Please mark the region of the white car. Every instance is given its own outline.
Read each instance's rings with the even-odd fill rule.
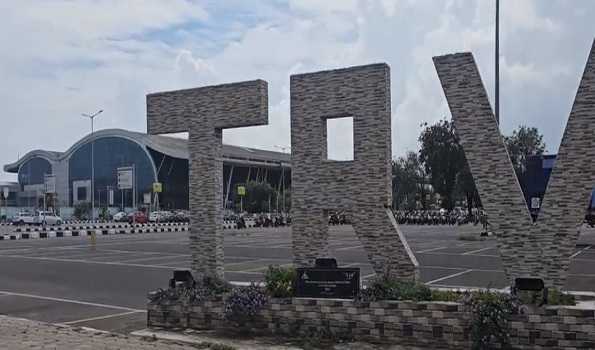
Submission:
[[[127,213],[123,212],[119,212],[113,215],[113,221],[118,222],[122,222],[127,221]]]
[[[168,222],[172,220],[173,215],[171,212],[165,211],[155,211],[150,213],[149,217],[149,221],[152,222]]]
[[[35,216],[34,216],[28,212],[20,212],[15,216],[13,217],[12,221],[14,225],[36,224],[34,223],[36,223]]]
[[[159,211],[153,211],[155,212],[151,212],[149,216],[149,222],[160,222],[164,221],[166,217],[165,216],[163,212]]]
[[[36,216],[35,219],[35,223],[41,225],[61,225],[63,221],[61,218],[52,212],[45,211],[39,211]]]

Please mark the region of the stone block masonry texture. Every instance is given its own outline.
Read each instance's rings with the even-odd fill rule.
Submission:
[[[292,225],[294,260],[297,266],[311,266],[317,257],[328,256],[328,210],[344,210],[351,214],[354,228],[366,251],[376,273],[388,271],[398,277],[409,278],[415,277],[417,272],[417,262],[403,235],[399,232],[391,212],[385,208],[391,204],[391,129],[390,68],[385,63],[291,76],[292,207]],[[326,119],[342,117],[353,117],[354,147],[354,161],[327,161]]]
[[[451,111],[454,123],[485,209],[498,240],[498,245],[507,277],[512,281],[517,277],[540,277],[551,287],[564,288],[567,277],[571,254],[573,253],[595,178],[595,47],[594,43],[572,108],[549,182],[537,223],[533,224],[526,204],[489,103],[481,78],[471,52],[435,57],[434,62]]]
[[[213,274],[223,277],[223,262],[222,193],[223,189],[222,174],[223,169],[222,158],[222,129],[231,128],[264,125],[268,124],[268,98],[267,83],[261,80],[251,81],[152,94],[147,95],[147,129],[149,134],[188,132],[190,161],[189,167],[191,224],[190,237],[190,247],[192,254],[192,269],[200,275]]]

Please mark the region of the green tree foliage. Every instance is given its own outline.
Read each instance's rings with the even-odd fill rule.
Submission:
[[[401,156],[392,162],[393,190],[393,209],[416,209],[417,205],[417,200],[419,200],[424,210],[427,207],[426,198],[427,191],[425,185],[427,182],[425,170],[420,161],[418,155],[414,152],[408,152],[405,157]]]
[[[479,195],[472,175],[465,156],[463,151],[464,162],[464,166],[457,175],[457,193],[461,196],[465,198],[467,204],[467,208],[469,215],[473,207],[481,207],[481,203]]]
[[[76,204],[74,207],[74,211],[73,215],[78,219],[81,220],[86,220],[90,218],[91,216],[91,203],[87,202],[83,202]]]
[[[517,130],[514,130],[511,136],[505,136],[504,138],[507,149],[515,170],[517,177],[520,181],[526,170],[526,162],[528,157],[534,155],[540,155],[544,153],[546,146],[543,140],[543,135],[539,133],[538,129],[534,127],[528,127],[524,125],[520,125]]]
[[[454,124],[450,121],[442,120],[433,125],[424,124],[419,140],[421,144],[420,154],[419,158],[423,164],[434,189],[442,198],[442,206],[450,211],[455,205],[457,178],[460,171],[467,166],[463,150],[455,133]]]
[[[269,201],[270,199],[271,211],[275,210],[277,193],[271,185],[265,182],[250,181],[245,184],[246,190],[246,195],[243,200],[243,209],[250,213],[260,213],[269,211]],[[239,202],[239,195],[238,200]]]

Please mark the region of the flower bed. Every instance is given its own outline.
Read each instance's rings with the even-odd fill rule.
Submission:
[[[292,295],[292,288],[281,280],[291,279],[293,275],[276,269],[268,276],[266,289],[256,286],[231,288],[223,282],[211,279],[205,279],[192,287],[178,287],[153,295],[148,306],[148,326],[172,329],[206,329],[237,333],[267,334],[294,337],[363,340],[437,349],[461,349],[510,348],[531,349],[543,347],[556,348],[595,348],[595,310],[587,310],[572,306],[523,306],[521,299],[494,292],[461,293],[432,291],[422,284],[379,278],[356,300],[321,299],[278,297]],[[571,297],[558,292],[556,301],[562,303],[574,303]]]
[[[473,343],[471,333],[473,315],[466,305],[453,302],[423,302],[389,301],[362,303],[350,300],[318,299],[294,299],[270,299],[259,313],[251,325],[252,330],[287,336],[323,334],[331,334],[338,338],[342,338],[395,343],[412,346],[430,346],[434,348],[454,349],[471,348]],[[531,310],[526,314],[510,316],[510,342],[514,347],[532,349],[540,346],[556,348],[595,348],[595,323],[594,310],[584,310],[572,307],[550,306]],[[150,327],[205,329],[229,331],[229,323],[225,320],[224,300],[206,301],[196,305],[185,305],[178,303],[156,305],[148,304],[148,319]]]

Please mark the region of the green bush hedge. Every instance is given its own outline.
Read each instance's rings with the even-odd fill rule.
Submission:
[[[269,266],[265,276],[266,289],[270,296],[276,298],[292,298],[295,294],[295,281],[297,274],[294,267]]]
[[[387,274],[373,279],[367,288],[363,289],[360,294],[360,299],[365,302],[370,301],[393,300],[429,301],[432,299],[432,293],[429,287],[421,283],[413,281],[395,279]]]

